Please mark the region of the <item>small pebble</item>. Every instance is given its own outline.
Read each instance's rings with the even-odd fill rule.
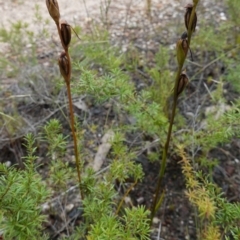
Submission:
[[[65,209],[66,209],[66,211],[67,213],[71,211],[74,207],[74,204],[68,204]]]

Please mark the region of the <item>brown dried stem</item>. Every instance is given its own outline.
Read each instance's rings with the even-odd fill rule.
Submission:
[[[82,190],[81,187],[82,180],[81,177],[81,170],[80,168],[81,164],[79,156],[77,138],[75,131],[75,124],[73,106],[71,92],[70,81],[71,73],[71,69],[66,82],[67,92],[69,104],[70,120],[70,124],[73,138],[74,144],[74,150],[76,165],[77,169],[78,179],[80,191],[81,196],[82,200],[84,199],[84,195]],[[66,53],[69,63],[70,67],[71,66],[71,62],[70,57],[68,51]]]
[[[67,92],[69,104],[70,120],[70,124],[73,138],[74,144],[74,151],[77,170],[79,186],[81,196],[82,200],[84,199],[84,195],[82,190],[81,187],[82,180],[81,177],[81,168],[80,170],[81,165],[78,149],[78,143],[76,134],[75,129],[75,124],[73,106],[71,92],[70,82],[71,76],[71,60],[68,50],[67,48],[65,52],[68,60],[69,66],[69,72],[67,76],[67,79],[65,79],[66,86],[67,88]]]
[[[118,215],[119,212],[122,206],[124,200],[129,193],[135,186],[137,183],[137,181],[135,181],[128,189],[125,193],[120,202],[117,209],[115,214]]]

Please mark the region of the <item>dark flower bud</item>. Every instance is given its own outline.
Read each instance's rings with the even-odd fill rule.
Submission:
[[[60,36],[62,44],[64,49],[67,50],[68,47],[71,41],[71,27],[65,20],[61,20],[60,23],[59,27],[60,29]]]
[[[59,67],[61,74],[65,80],[67,84],[68,82],[69,84],[69,80],[68,76],[70,71],[70,66],[67,56],[65,52],[62,52],[60,55],[59,59],[58,60]]]
[[[186,73],[185,69],[181,74],[178,81],[177,92],[177,96],[179,96],[183,91],[188,83],[188,78],[186,74]]]
[[[60,23],[59,22],[60,17],[60,13],[58,4],[57,0],[46,0],[46,4],[50,15],[52,17],[56,24]]]
[[[184,16],[185,20],[185,25],[187,30],[189,29],[190,21],[191,14],[192,12],[193,6],[192,4],[188,4],[184,7],[186,8],[185,18]],[[191,28],[192,31],[195,31],[196,26],[197,22],[197,15],[195,11],[194,15]]]
[[[177,60],[179,65],[183,64],[183,63],[188,51],[188,45],[187,34],[188,33],[184,32],[181,37],[177,42],[176,48],[177,50]]]
[[[189,48],[188,43],[188,36],[187,32],[184,32],[181,36],[182,43],[182,47],[185,54],[187,54],[188,48]]]

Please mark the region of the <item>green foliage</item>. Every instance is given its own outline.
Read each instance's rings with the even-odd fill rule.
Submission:
[[[41,178],[36,171],[35,168],[34,161],[38,158],[35,154],[36,150],[34,138],[31,134],[28,134],[25,139],[26,143],[27,153],[24,170],[18,170],[13,167],[7,167],[3,164],[0,164],[0,182],[1,180],[0,189],[0,206],[1,210],[0,223],[0,227],[3,231],[3,235],[4,239],[12,239],[16,238],[21,240],[26,239],[39,239],[41,233],[40,231],[42,222],[45,220],[45,216],[41,214],[41,206],[49,195],[45,185],[43,183]]]
[[[132,239],[136,239],[146,240],[150,238],[148,237],[150,232],[149,225],[149,221],[148,216],[150,212],[145,210],[144,207],[140,206],[140,207],[131,209],[127,208],[125,210],[124,223],[125,221],[125,229],[126,233],[130,236],[134,236],[135,238]],[[126,239],[130,239],[132,238],[124,238]]]
[[[202,23],[205,27],[204,31],[199,31],[199,33],[194,36],[194,39],[192,43],[192,47],[193,49],[197,47],[197,48],[201,49],[201,52],[200,52],[203,56],[204,57],[205,52],[213,52],[213,56],[218,53],[222,53],[224,49],[227,45],[226,40],[225,38],[219,38],[219,35],[223,34],[226,35],[222,32],[218,30],[220,29],[215,29],[214,27],[210,25],[205,22]],[[212,60],[214,59],[209,59]]]
[[[75,176],[74,173],[70,167],[68,162],[64,160],[65,155],[67,147],[66,148],[67,143],[67,139],[63,136],[62,132],[62,128],[58,120],[54,119],[49,121],[47,125],[45,125],[43,130],[44,132],[44,138],[45,140],[48,144],[48,149],[47,154],[50,158],[51,159],[50,164],[50,173],[49,171],[50,176],[49,181],[50,179],[50,183],[54,189],[62,190],[63,188],[65,191],[71,179],[74,179]]]
[[[166,104],[167,99],[169,96],[173,88],[173,74],[169,69],[169,61],[170,51],[164,47],[160,46],[158,51],[155,56],[155,59],[156,65],[148,70],[150,77],[155,80],[149,90],[149,94],[151,94],[151,99],[157,103],[161,106],[165,106]]]
[[[112,215],[104,214],[93,226],[87,238],[88,239],[93,239],[102,240],[111,239],[115,240],[120,239],[133,240],[137,239],[144,240],[149,240],[149,234],[150,230],[149,227],[149,223],[147,219],[149,212],[144,209],[144,207],[140,207],[131,209],[127,208],[125,210],[125,214],[122,219],[122,221],[118,220],[116,216]]]
[[[78,66],[81,73],[80,80],[76,81],[74,89],[75,93],[80,94],[88,94],[94,97],[95,101],[100,102],[108,101],[114,99],[121,105],[116,105],[133,116],[136,120],[136,127],[151,134],[158,132],[163,134],[164,128],[165,130],[167,120],[162,106],[164,105],[158,103],[160,102],[164,103],[163,99],[170,95],[166,89],[169,84],[167,81],[163,81],[161,86],[163,89],[163,94],[157,94],[161,89],[157,90],[156,85],[154,88],[150,88],[143,91],[138,94],[136,92],[133,84],[129,80],[129,76],[125,73],[118,69],[113,69],[108,73],[102,76],[98,76],[96,72],[92,70],[86,70],[80,66]],[[169,77],[169,73],[166,71],[163,73],[165,76],[163,80],[167,79],[166,73]],[[159,99],[158,95],[162,95]],[[131,126],[132,129],[135,126]]]
[[[239,119],[240,115],[240,106],[239,104],[237,105],[233,105],[231,110],[227,112],[221,116],[217,119],[216,118],[216,112],[215,112],[211,114],[207,117],[206,129],[194,133],[195,144],[201,146],[205,152],[207,152],[218,144],[227,142],[233,137],[239,137],[240,135]],[[207,136],[211,136],[212,137],[207,137]]]
[[[193,170],[193,168],[183,152],[180,150],[179,152],[182,158],[182,168],[186,181],[187,191],[187,195],[191,203],[196,207],[198,214],[198,226],[197,230],[199,233],[198,239],[224,239],[222,238],[229,239],[228,236],[232,236],[235,240],[239,239],[236,237],[240,230],[239,226],[240,218],[240,207],[239,203],[230,203],[225,199],[221,190],[216,184],[212,182],[212,178],[211,175],[207,175],[200,171]]]
[[[137,127],[142,130],[148,132],[146,133],[153,134],[159,132],[160,135],[164,129],[165,129],[167,121],[166,116],[164,115],[162,106],[156,102],[152,101],[151,98],[151,90],[142,91],[138,96],[136,96],[134,100],[133,98],[131,105],[130,103],[126,108],[135,118]]]
[[[230,14],[231,19],[235,25],[235,26],[239,26],[240,24],[239,14],[240,8],[239,1],[237,0],[226,0],[228,7],[228,11]]]
[[[209,197],[211,197],[214,202],[216,209],[215,214],[212,220],[213,224],[223,230],[224,235],[227,240],[227,236],[232,235],[233,239],[236,240],[240,238],[236,237],[237,235],[234,237],[235,234],[240,232],[240,204],[238,203],[231,203],[229,202],[224,198],[222,193],[220,189],[214,184],[210,182],[207,178],[200,175],[203,182],[203,186],[209,191]]]
[[[234,232],[240,232],[240,225],[239,227],[240,219],[240,204],[238,203],[230,203],[225,200],[227,199],[221,198],[217,198],[218,210],[216,213],[216,224],[220,225],[224,230],[224,231],[225,234],[229,234],[232,229],[233,231]],[[239,238],[235,238],[233,239],[237,239]]]
[[[71,50],[72,57],[76,59],[77,64],[81,64],[81,66],[85,67],[89,67],[90,64],[95,68],[100,67],[104,72],[105,70],[110,71],[119,68],[122,63],[122,57],[119,53],[118,47],[114,47],[110,44],[109,37],[109,33],[105,30],[95,25],[94,28],[94,34],[89,36],[87,35],[83,36],[83,44],[78,44],[75,48]],[[79,71],[79,66],[75,68]],[[79,60],[79,55],[81,57]]]
[[[112,148],[113,160],[110,166],[109,174],[107,174],[107,179],[112,182],[113,182],[117,179],[120,183],[124,183],[129,176],[133,177],[134,181],[138,181],[142,179],[143,177],[142,167],[134,162],[134,160],[136,157],[136,153],[129,150],[127,146],[123,144],[124,136],[119,132],[118,131],[115,135]]]
[[[227,76],[227,80],[232,84],[235,91],[240,92],[239,76],[240,72],[240,66],[238,65],[236,66],[231,67],[233,68],[229,68],[229,72]]]
[[[66,146],[67,142],[66,137],[64,137],[62,133],[62,129],[61,125],[58,120],[54,119],[52,119],[45,125],[43,129],[45,138],[48,142],[49,143],[48,148],[48,154],[51,155],[52,159],[60,158],[63,157],[66,151]]]
[[[17,22],[12,24],[12,26],[10,30],[8,30],[4,28],[0,29],[0,31],[1,41],[9,43],[12,49],[13,53],[19,53],[19,50],[24,48],[27,42],[28,38],[27,40],[25,33],[27,31],[28,25],[28,24],[21,21],[19,21]],[[26,37],[23,37],[24,36]]]
[[[1,41],[9,44],[10,48],[10,52],[11,52],[13,56],[17,56],[17,61],[14,61],[7,58],[3,55],[3,57],[1,57],[0,64],[0,69],[5,69],[4,74],[8,76],[8,77],[15,76],[18,72],[20,69],[20,63],[25,63],[26,59],[26,55],[24,55],[23,50],[25,47],[27,43],[27,38],[25,33],[28,27],[28,25],[22,21],[18,21],[18,22],[12,24],[12,26],[10,30],[3,28],[0,29],[0,39]]]
[[[138,237],[141,239],[150,239],[147,237],[149,234],[148,212],[142,207],[130,209],[125,209],[123,216],[119,216],[114,213],[114,209],[116,208],[116,203],[118,194],[114,188],[115,182],[117,179],[120,183],[124,184],[129,177],[133,177],[133,181],[138,181],[143,178],[143,174],[141,166],[136,164],[132,159],[135,157],[135,154],[128,151],[127,147],[123,145],[124,136],[117,131],[113,140],[112,155],[114,160],[110,164],[108,172],[104,174],[101,180],[97,182],[93,176],[93,172],[89,169],[86,176],[84,176],[83,182],[86,195],[85,199],[83,201],[84,211],[84,215],[86,218],[86,222],[91,223],[91,227],[87,237],[87,239],[135,239]]]
[[[95,100],[99,102],[103,102],[113,98],[120,98],[121,101],[127,101],[129,98],[129,96],[132,96],[134,90],[133,86],[129,81],[129,77],[125,74],[119,69],[112,68],[110,72],[105,74],[102,76],[98,76],[94,71],[90,70],[86,70],[79,67],[80,72],[81,70],[81,75],[80,79],[76,82],[75,89],[75,93],[82,94],[82,93],[89,94],[94,96]]]
[[[24,68],[37,65],[37,43],[36,39],[42,39],[48,35],[46,28],[48,21],[44,20],[41,15],[39,9],[39,7],[36,3],[35,8],[34,17],[32,20],[36,25],[41,26],[41,30],[35,33],[34,31],[30,30],[29,24],[24,21],[11,22],[10,27],[0,27],[0,42],[4,43],[4,46],[8,46],[3,48],[3,52],[1,52],[0,65],[0,77],[19,77],[23,72]],[[6,51],[7,49],[7,55]]]
[[[115,240],[120,239],[127,239],[123,237],[126,235],[124,233],[124,229],[123,229],[121,224],[120,223],[116,218],[116,217],[110,214],[110,216],[108,213],[104,214],[103,214],[101,218],[93,225],[89,234],[88,239],[95,239],[100,240],[111,239]]]

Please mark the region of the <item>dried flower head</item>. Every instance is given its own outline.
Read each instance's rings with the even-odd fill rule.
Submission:
[[[60,13],[58,4],[57,0],[46,0],[46,4],[50,15],[52,17],[56,24],[60,23],[59,22],[60,17]]]
[[[67,50],[68,47],[71,41],[71,27],[65,20],[61,20],[59,25],[60,31],[60,36],[62,44],[64,49]]]
[[[178,81],[177,92],[177,96],[179,96],[183,91],[188,83],[188,78],[186,74],[186,70],[183,70],[181,74]]]
[[[65,52],[62,52],[60,55],[59,59],[58,60],[59,67],[61,74],[65,80],[68,85],[69,83],[69,78],[70,68],[70,64],[68,60],[67,56]]]
[[[191,14],[192,12],[193,6],[192,4],[188,4],[184,7],[186,8],[185,18],[184,16],[185,21],[185,25],[187,30],[189,29],[190,21]],[[197,15],[195,11],[194,15],[191,28],[192,31],[195,31],[196,26],[197,22]]]

